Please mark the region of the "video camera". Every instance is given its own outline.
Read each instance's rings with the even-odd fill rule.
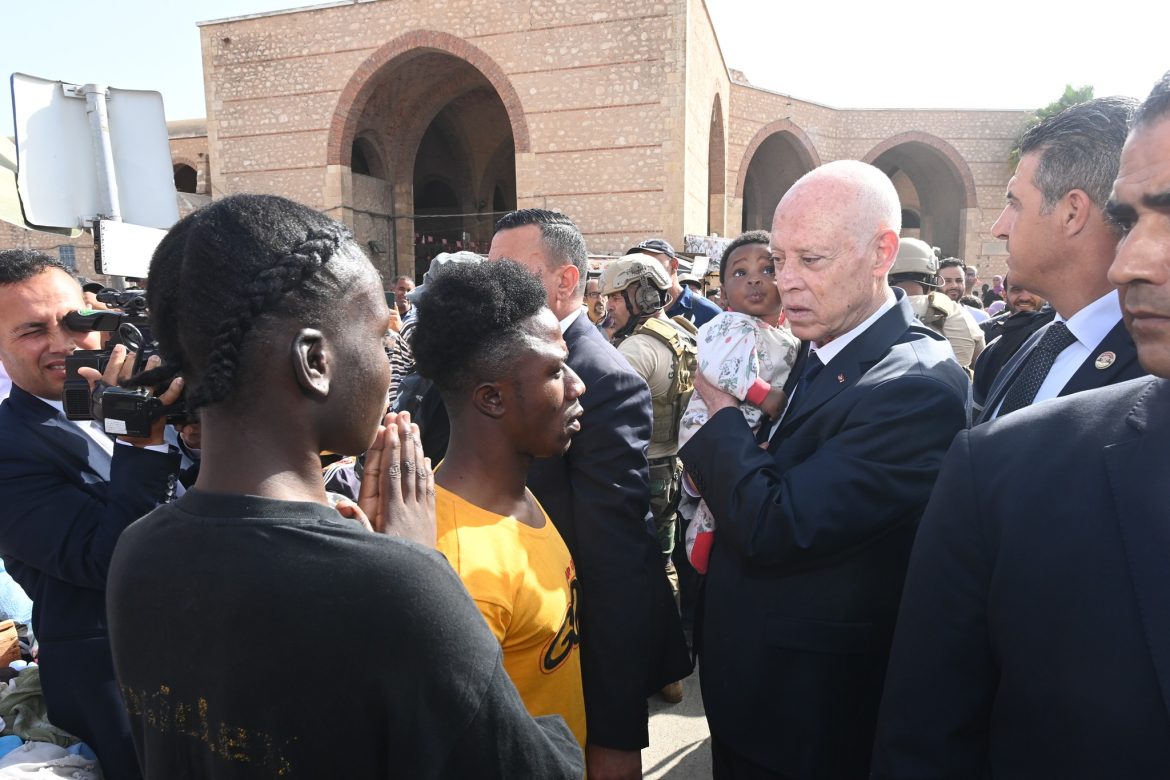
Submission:
[[[113,334],[102,350],[77,350],[65,359],[66,374],[63,397],[63,408],[69,420],[99,420],[108,434],[142,437],[150,436],[154,421],[166,415],[168,423],[181,424],[189,421],[182,401],[172,406],[166,406],[146,388],[125,388],[100,381],[91,393],[88,381],[79,374],[78,368],[91,367],[104,374],[115,346],[122,345],[130,352],[136,353],[134,373],[141,371],[149,357],[157,353],[157,345],[150,336],[144,291],[137,289],[124,290],[104,289],[95,295],[100,302],[122,310],[84,310],[69,312],[64,320],[67,327],[77,332],[96,331]]]

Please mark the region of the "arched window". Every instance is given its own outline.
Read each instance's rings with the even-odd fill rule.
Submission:
[[[173,171],[175,188],[179,192],[195,194],[197,189],[197,172],[192,166],[184,164],[178,164],[173,166]]]
[[[356,174],[380,178],[385,178],[385,172],[382,165],[381,158],[374,143],[365,137],[359,137],[353,142],[351,160],[351,171]]]

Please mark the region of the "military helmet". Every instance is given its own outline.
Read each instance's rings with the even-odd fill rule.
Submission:
[[[938,278],[939,262],[934,248],[919,239],[911,238],[901,238],[897,256],[887,275],[891,284],[900,281],[915,281],[927,287],[936,288],[940,286]]]
[[[632,299],[642,313],[649,313],[664,308],[669,298],[670,280],[661,264],[654,257],[636,252],[611,262],[603,271],[600,280],[600,291],[604,296],[625,290],[635,284],[639,285],[633,293]]]

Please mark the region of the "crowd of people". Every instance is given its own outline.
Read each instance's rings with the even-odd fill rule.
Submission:
[[[640,778],[650,695],[678,702],[698,656],[715,778],[1166,777],[1170,772],[1170,537],[1165,528],[1170,408],[1170,72],[1144,102],[1102,98],[1071,107],[1028,130],[994,235],[1007,243],[1009,273],[980,287],[977,269],[901,232],[901,206],[889,177],[861,161],[827,162],[796,181],[778,203],[771,230],[738,236],[719,258],[719,297],[709,299],[666,240],[649,236],[591,278],[584,237],[567,214],[522,208],[499,219],[487,256],[464,252],[436,256],[422,279],[382,279],[345,226],[277,195],[229,195],[183,218],[156,248],[144,292],[158,354],[144,362],[119,344],[104,365],[69,371],[71,354],[101,347],[100,334],[74,329],[87,292],[55,259],[28,250],[0,250],[0,360],[11,383],[0,415],[0,556],[32,616],[13,606],[53,725],[87,744],[107,778],[358,777]],[[147,436],[129,436],[112,416],[81,422],[62,407],[67,374],[93,388],[136,387],[186,414],[180,433],[157,413]],[[311,649],[335,645],[335,662]]]

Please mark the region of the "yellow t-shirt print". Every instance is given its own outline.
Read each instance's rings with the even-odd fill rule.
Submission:
[[[444,554],[469,591],[503,650],[503,665],[531,715],[561,714],[581,745],[585,745],[586,725],[579,650],[580,637],[577,616],[579,592],[575,567],[567,547],[546,514],[543,527],[533,528],[511,517],[498,516],[472,504],[442,487],[436,487],[436,511],[437,549]]]

